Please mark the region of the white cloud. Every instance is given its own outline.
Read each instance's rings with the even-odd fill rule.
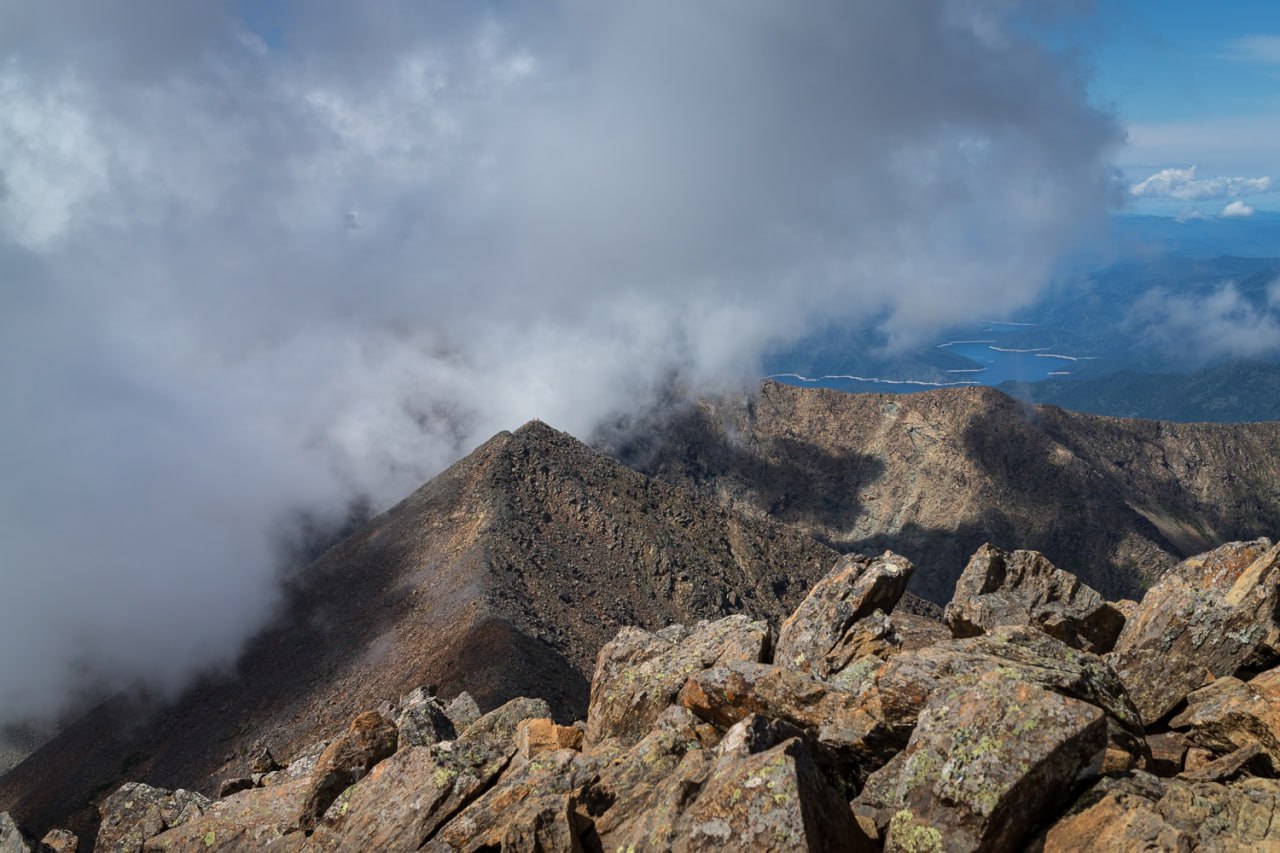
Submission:
[[[1268,304],[1264,306],[1255,303],[1242,294],[1234,282],[1226,282],[1207,295],[1181,295],[1159,288],[1147,292],[1132,305],[1128,321],[1131,327],[1171,353],[1205,362],[1221,358],[1270,357],[1280,352],[1280,316],[1273,293],[1268,293]]]
[[[694,391],[750,380],[767,345],[804,333],[813,322],[879,316],[894,340],[1027,304],[1080,223],[1105,220],[1117,127],[1088,105],[1078,70],[1005,24],[1005,0],[808,4],[803,11],[767,0],[537,4],[297,4],[282,37],[255,37],[214,3],[8,4],[0,14],[0,281],[0,381],[8,408],[0,428],[0,566],[15,567],[0,598],[0,717],[55,705],[77,671],[172,683],[186,668],[225,659],[272,605],[271,524],[294,506],[336,510],[356,490],[387,504],[495,432],[536,416],[585,437],[604,419],[658,399],[672,376]]]
[[[1253,178],[1239,177],[1229,177],[1197,178],[1195,165],[1187,168],[1169,168],[1159,171],[1130,188],[1131,195],[1138,198],[1198,201],[1232,198],[1265,193],[1272,189],[1272,179],[1266,176]]]
[[[1254,215],[1255,209],[1242,201],[1237,200],[1227,204],[1221,212],[1221,216],[1227,218],[1247,218]]]

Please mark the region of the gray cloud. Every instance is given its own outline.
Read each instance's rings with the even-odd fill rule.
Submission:
[[[1010,26],[1005,1],[817,2],[804,9],[768,0],[599,4],[570,0],[532,10],[438,3],[102,4],[8,5],[0,15],[0,277],[0,372],[8,412],[0,428],[0,556],[7,592],[0,600],[0,718],[54,708],[83,674],[174,685],[189,668],[223,663],[274,603],[272,524],[294,508],[336,513],[358,491],[384,506],[497,430],[536,416],[578,434],[660,395],[672,375],[694,391],[750,380],[765,346],[801,335],[815,322],[875,317],[891,340],[904,345],[940,326],[1028,305],[1062,245],[1107,208],[1116,125],[1087,105],[1077,69]]]

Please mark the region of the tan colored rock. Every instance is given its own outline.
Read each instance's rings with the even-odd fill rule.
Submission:
[[[40,843],[52,853],[77,853],[79,846],[79,837],[68,829],[55,828],[49,830],[42,839]],[[0,850],[5,849],[0,842]]]
[[[1162,719],[1191,693],[1213,679],[1232,675],[1246,664],[1254,666],[1276,661],[1280,627],[1275,620],[1280,599],[1280,547],[1273,547],[1268,539],[1232,544],[1182,562],[1149,590],[1137,612],[1126,624],[1108,660],[1125,685],[1146,726]]]
[[[586,735],[587,744],[597,744],[608,738],[620,738],[631,744],[641,739],[662,711],[671,704],[689,676],[711,667],[737,661],[759,662],[767,656],[772,644],[768,624],[742,615],[735,615],[712,622],[701,623],[678,642],[635,628],[623,628],[614,639],[601,649],[592,683]]]
[[[1214,753],[1210,750],[1198,747],[1189,747],[1187,753],[1184,764],[1184,770],[1189,771],[1194,771],[1204,767],[1214,760]]]
[[[202,815],[212,804],[207,798],[195,792],[179,789],[171,791],[136,782],[131,782],[123,785],[99,805],[101,821],[93,849],[97,851],[114,851],[118,853],[132,853],[143,850],[144,842],[170,828],[177,827]]]
[[[149,853],[169,853],[181,851],[299,850],[305,841],[305,836],[297,829],[296,817],[309,792],[309,781],[304,778],[272,786],[246,790],[211,804],[203,813],[148,840],[142,848]]]
[[[517,727],[516,737],[518,754],[525,759],[531,759],[544,753],[565,749],[580,750],[583,742],[583,733],[581,729],[571,726],[562,726],[547,718],[523,720]]]
[[[511,701],[478,719],[454,741],[406,748],[377,764],[369,774],[346,793],[338,809],[317,827],[309,842],[309,850],[385,850],[418,849],[469,803],[495,783],[516,752],[515,737],[518,724],[525,719],[550,716],[546,701],[521,698]]]
[[[274,772],[283,769],[275,759],[269,748],[265,746],[255,755],[251,763],[250,772],[254,774],[264,774]]]
[[[794,738],[763,752],[745,755],[727,754],[718,762],[683,820],[672,849],[683,851],[717,851],[729,849],[769,851],[872,851],[876,849],[857,823],[845,800],[831,787],[800,739]]]
[[[1269,755],[1276,766],[1280,768],[1280,669],[1261,674],[1247,683],[1230,676],[1221,678],[1187,696],[1187,708],[1170,721],[1174,727],[1190,729],[1189,738],[1196,745],[1221,754],[1256,743]]]
[[[948,850],[1015,850],[1025,844],[1040,816],[1064,806],[1074,781],[1106,746],[1106,717],[1100,708],[994,671],[981,676],[974,685],[937,690],[931,697],[907,746],[894,793],[897,807],[888,827],[885,851]]]
[[[222,780],[218,789],[218,799],[223,799],[236,793],[256,787],[255,780],[251,777],[235,777]]]
[[[823,677],[829,676],[860,655],[856,650],[839,648],[850,645],[849,635],[860,621],[880,611],[882,621],[903,595],[914,568],[908,560],[890,552],[874,558],[851,554],[841,557],[831,572],[818,582],[794,613],[782,624],[774,657],[775,662]]]
[[[582,849],[573,809],[597,774],[597,762],[572,750],[565,749],[541,753],[530,761],[518,756],[498,782],[441,828],[422,850],[431,851],[499,849],[505,851],[578,851]]]
[[[1270,778],[1275,777],[1277,769],[1270,756],[1256,741],[1190,770],[1180,773],[1178,777],[1186,781],[1219,782],[1227,782],[1246,777],[1255,776]]]
[[[1123,614],[1100,595],[1073,575],[1059,569],[1038,552],[1025,550],[1005,551],[989,544],[982,546],[971,558],[957,583],[955,592],[945,611],[945,620],[955,637],[977,636],[1001,625],[1029,625],[1037,627],[1072,647],[1101,654],[1112,648],[1125,622]]]
[[[329,745],[319,758],[310,779],[309,788],[298,813],[297,824],[304,831],[312,830],[331,804],[345,789],[361,779],[379,762],[395,753],[398,735],[396,725],[375,710],[357,715],[351,722],[346,732]]]
[[[1128,777],[1104,778],[1078,800],[1078,804],[1045,833],[1040,849],[1047,853],[1081,853],[1102,850],[1190,851],[1194,850],[1257,851],[1280,849],[1280,780],[1247,778],[1230,784],[1173,779],[1163,780],[1141,773]]]

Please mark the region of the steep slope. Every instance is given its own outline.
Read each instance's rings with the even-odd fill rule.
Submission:
[[[794,526],[841,550],[895,550],[919,565],[912,590],[936,602],[947,600],[968,555],[986,541],[1007,548],[1034,548],[1111,597],[1135,597],[1162,571],[1184,557],[1228,541],[1264,535],[1280,527],[1280,424],[1174,424],[1119,420],[1022,405],[998,391],[983,387],[944,389],[911,395],[848,394],[765,382],[755,396],[706,401],[664,431],[617,450],[621,459],[669,482],[684,484],[727,506]]]
[[[435,683],[443,696],[469,690],[485,710],[520,694],[544,697],[561,718],[583,714],[596,651],[625,623],[655,628],[738,610],[773,619],[788,612],[837,555],[799,531],[743,517],[637,473],[536,421],[511,434],[502,433],[337,546],[291,583],[287,612],[249,647],[232,678],[210,679],[188,691],[175,706],[151,716],[124,699],[91,713],[23,762],[0,782],[0,806],[39,830],[79,809],[79,827],[93,823],[92,803],[128,776],[165,786],[197,784],[208,792],[222,778],[245,773],[251,752],[262,743],[283,757],[343,725],[353,715],[425,683]]]

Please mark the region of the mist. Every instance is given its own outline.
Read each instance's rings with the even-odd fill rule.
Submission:
[[[57,712],[77,690],[176,689],[194,672],[226,664],[277,603],[280,528],[291,517],[340,517],[355,495],[383,509],[491,435],[537,417],[581,437],[680,388],[693,395],[754,382],[762,353],[831,321],[873,322],[890,346],[907,346],[941,327],[1009,313],[1034,301],[1060,251],[1103,220],[1117,188],[1109,162],[1122,138],[1114,120],[1089,105],[1077,56],[1043,48],[1021,8],[1003,0],[777,3],[767,1],[483,4],[79,2],[0,7],[0,467],[0,721]]]

